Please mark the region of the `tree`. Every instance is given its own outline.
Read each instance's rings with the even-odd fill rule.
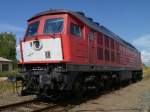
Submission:
[[[16,36],[14,34],[10,33],[0,33],[0,57],[3,57],[14,61],[15,63],[16,61]]]

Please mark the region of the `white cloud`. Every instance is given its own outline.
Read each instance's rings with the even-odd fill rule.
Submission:
[[[14,33],[18,32],[16,33],[24,32],[24,29],[21,27],[9,24],[0,24],[0,32],[16,32]]]
[[[150,65],[150,34],[144,36],[142,36],[138,38],[133,41],[133,45],[134,45],[139,49],[141,50],[142,60],[146,65]]]
[[[146,65],[150,65],[150,52],[142,50],[144,51],[141,52],[142,58],[142,60]]]
[[[145,49],[148,49],[150,52],[150,34],[148,35],[142,36],[134,40],[133,43],[135,46]]]

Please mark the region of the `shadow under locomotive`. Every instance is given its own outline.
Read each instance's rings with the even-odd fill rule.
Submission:
[[[113,92],[121,89],[129,85],[130,84],[134,83],[137,81],[131,82],[130,83],[125,81],[124,83],[123,83],[119,86],[114,86],[113,88],[110,86],[106,88],[103,88],[103,91],[98,91],[95,89],[96,90],[92,89],[94,90],[88,90],[83,93],[82,96],[78,97],[72,96],[71,94],[69,95],[67,94],[68,96],[65,94],[62,95],[60,99],[55,100],[50,98],[45,97],[39,98],[38,99],[44,102],[51,103],[53,103],[61,106],[64,107],[69,110],[80,104],[85,103],[90,100],[96,99],[102,96]],[[112,111],[114,110],[110,110],[108,111]],[[126,108],[125,110],[127,110]]]
[[[115,89],[113,90],[119,89],[122,85],[126,85],[132,83],[130,82],[135,82],[141,80],[142,78],[142,71],[134,71],[130,72],[124,71],[108,71],[94,72],[95,70],[94,68],[93,72],[91,67],[91,72],[81,72],[67,71],[66,70],[66,66],[64,65],[58,65],[58,64],[54,66],[42,64],[39,65],[35,64],[37,65],[32,65],[22,66],[22,78],[20,78],[22,81],[22,89],[20,94],[22,95],[26,95],[35,94],[40,98],[49,99],[54,101],[59,100],[65,97],[65,98],[69,97],[68,98],[72,97],[79,98],[83,96],[96,96],[102,93],[106,92],[106,90],[110,90]],[[127,77],[122,77],[122,76],[126,76]]]

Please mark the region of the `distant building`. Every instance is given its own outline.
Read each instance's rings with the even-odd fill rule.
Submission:
[[[9,71],[11,71],[13,68],[12,61],[5,58],[0,57],[0,72]]]

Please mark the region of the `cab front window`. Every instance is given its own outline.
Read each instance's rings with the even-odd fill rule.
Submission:
[[[51,19],[47,19],[45,23],[44,30],[45,35],[46,34],[50,34],[59,33],[63,31],[63,26],[64,20],[61,18],[55,18]]]
[[[26,36],[33,36],[37,34],[38,29],[39,25],[39,21],[29,24],[27,31]]]

